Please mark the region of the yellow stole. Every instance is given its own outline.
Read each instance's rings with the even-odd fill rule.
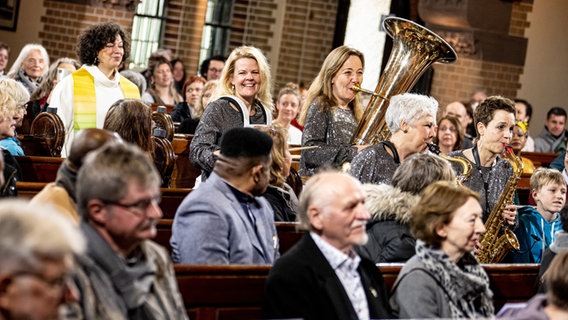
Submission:
[[[74,106],[74,131],[76,134],[79,130],[87,128],[96,128],[96,93],[94,82],[94,78],[86,69],[82,68],[72,73],[74,85],[74,98],[73,102]],[[120,76],[119,84],[123,93],[126,98],[131,98],[140,99],[140,93],[138,87],[121,75],[117,74]]]

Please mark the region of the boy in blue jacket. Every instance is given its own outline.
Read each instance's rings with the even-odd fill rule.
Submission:
[[[520,244],[520,251],[513,253],[513,262],[518,263],[540,263],[544,252],[548,248],[555,238],[555,233],[562,230],[562,224],[560,220],[559,212],[564,206],[567,188],[565,179],[559,171],[555,169],[545,168],[539,168],[533,172],[530,181],[530,186],[532,195],[536,203],[536,207],[528,206],[518,208],[519,220],[519,225],[515,232]]]

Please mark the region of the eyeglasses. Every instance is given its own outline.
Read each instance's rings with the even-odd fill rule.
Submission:
[[[20,272],[13,273],[11,277],[31,277],[44,283],[52,292],[57,293],[62,293],[64,288],[68,288],[73,286],[73,277],[69,274],[64,274],[60,277],[53,279],[47,279],[44,275],[37,273],[25,271],[18,271]]]
[[[117,201],[107,200],[101,200],[106,205],[118,206],[136,215],[140,216],[145,215],[148,209],[151,205],[159,205],[161,201],[161,195],[158,195],[151,198],[145,198],[138,201],[134,203],[128,204],[121,203]]]
[[[207,70],[210,72],[217,73],[221,73],[222,71],[222,69],[210,68]]]

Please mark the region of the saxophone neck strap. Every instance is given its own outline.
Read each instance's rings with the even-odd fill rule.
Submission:
[[[472,152],[473,156],[477,169],[481,171],[481,163],[479,155],[479,152],[477,146],[475,146],[472,148]]]
[[[380,142],[383,146],[391,150],[393,157],[393,159],[396,164],[400,164],[400,160],[398,152],[394,144],[390,141],[385,140]]]

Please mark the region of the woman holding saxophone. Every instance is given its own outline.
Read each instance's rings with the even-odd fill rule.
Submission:
[[[483,101],[476,109],[474,113],[474,119],[477,135],[473,148],[457,151],[449,154],[450,157],[461,157],[470,162],[473,168],[469,177],[462,183],[466,186],[480,194],[480,201],[483,211],[483,221],[486,221],[493,208],[497,205],[508,181],[513,175],[513,168],[511,164],[499,156],[505,151],[505,146],[510,144],[515,123],[515,108],[512,100],[499,96],[492,96]],[[517,214],[515,205],[507,204],[502,212],[503,218],[511,225],[515,224]],[[460,166],[457,170],[462,170]]]

